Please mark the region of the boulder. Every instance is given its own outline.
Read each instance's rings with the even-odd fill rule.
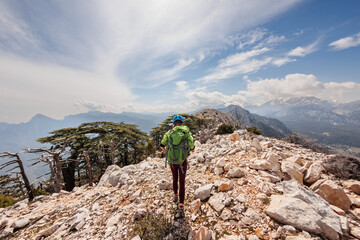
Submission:
[[[232,169],[228,171],[227,176],[227,177],[232,178],[240,178],[245,176],[245,172],[240,168],[234,168],[236,169]]]
[[[226,200],[224,195],[223,193],[219,193],[211,197],[210,198],[208,202],[212,208],[218,212],[218,213],[222,213],[221,212],[225,207],[224,201]]]
[[[214,186],[213,184],[208,184],[206,185],[201,187],[195,190],[194,195],[195,199],[205,200],[206,199],[210,197],[211,193],[211,191]]]
[[[280,171],[281,167],[279,160],[280,158],[278,155],[274,154],[270,154],[268,158],[267,159],[268,163],[269,162],[271,166],[271,171],[278,173]]]
[[[262,151],[262,145],[261,147],[260,142],[258,138],[254,138],[251,143],[251,146],[255,148],[257,148],[255,149],[259,152]]]
[[[280,177],[269,173],[265,171],[261,171],[261,169],[259,172],[261,176],[265,177],[265,178],[269,179],[270,182],[275,183],[280,182],[281,180],[281,178]]]
[[[68,222],[70,226],[69,228],[70,230],[74,230],[78,231],[79,230],[85,225],[86,221],[86,220],[90,214],[90,211],[86,208],[80,208],[69,218],[67,222]]]
[[[271,202],[265,212],[271,217],[284,224],[288,224],[302,230],[317,234],[330,239],[339,239],[342,234],[343,236],[342,227],[342,218],[334,212],[326,201],[318,195],[311,191],[304,188],[295,180],[292,180],[283,182],[284,195],[271,195]]]
[[[281,167],[281,169],[284,175],[284,179],[287,180],[294,179],[300,183],[301,184],[303,184],[303,174],[297,169],[300,169],[300,167],[298,164],[287,161],[283,161]]]
[[[110,178],[111,180],[112,183],[110,183],[111,185],[116,186],[118,182],[117,180],[116,182],[116,178],[120,176],[121,174],[121,168],[117,165],[112,165],[108,167],[107,168],[105,172],[100,179],[100,180],[97,186],[103,186],[107,181],[108,183]]]
[[[225,208],[222,212],[220,217],[225,221],[231,220],[234,219],[234,215],[232,213],[229,209]]]
[[[23,228],[29,224],[30,222],[31,221],[27,218],[21,218],[16,220],[15,220],[11,226],[11,227],[15,229],[19,229]]]
[[[342,209],[346,211],[350,208],[351,204],[351,201],[342,188],[336,184],[336,183],[331,180],[320,180],[313,185],[311,186],[311,190],[318,194],[329,203]]]
[[[303,158],[304,157],[298,156],[300,155],[297,155],[290,157],[285,160],[287,161],[298,164],[298,165],[303,166],[305,162]]]
[[[305,175],[304,180],[307,183],[312,184],[314,183],[321,178],[321,175],[324,170],[324,169],[320,161],[316,161],[309,167]]]
[[[360,195],[360,181],[354,180],[348,180],[344,182],[343,181],[343,186],[353,192],[359,195]]]
[[[269,170],[269,172],[272,168],[272,165],[267,160],[263,159],[259,160],[260,159],[256,160],[248,166],[251,168],[258,170]]]
[[[202,226],[196,233],[194,237],[194,240],[213,240],[212,235],[212,231],[207,229],[206,227]]]

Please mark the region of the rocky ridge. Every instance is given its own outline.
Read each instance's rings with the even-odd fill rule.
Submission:
[[[189,158],[190,167],[186,181],[186,218],[174,220],[174,231],[165,239],[193,239],[200,240],[220,239],[224,240],[253,239],[356,239],[360,238],[360,182],[353,180],[344,181],[324,173],[323,161],[332,156],[314,152],[276,139],[251,135],[244,130],[239,130],[232,135],[218,135],[204,144],[196,143],[196,151]],[[173,219],[173,214],[171,174],[169,169],[165,169],[163,159],[157,158],[149,158],[141,163],[120,168],[115,165],[110,166],[95,187],[84,186],[75,188],[72,192],[61,191],[50,196],[40,196],[30,203],[24,200],[9,208],[1,209],[0,230],[0,237],[7,239],[141,239],[132,233],[133,222],[149,212],[161,213]]]

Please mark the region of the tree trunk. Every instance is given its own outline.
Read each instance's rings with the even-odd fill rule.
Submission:
[[[79,165],[77,170],[78,176],[78,180],[79,184],[78,184],[80,188],[81,186],[81,177],[80,168]]]
[[[25,186],[27,190],[29,198],[29,201],[32,201],[34,198],[34,194],[31,186],[24,169],[23,164],[21,160],[19,155],[17,153],[16,155],[17,160],[20,170],[20,172],[24,181]]]
[[[72,190],[75,186],[75,163],[73,162],[69,163],[68,163],[67,167],[62,169],[62,173],[64,178],[65,187],[66,191],[72,191]]]
[[[55,174],[54,183],[55,187],[54,191],[57,193],[61,191],[63,187],[63,179],[61,167],[60,158],[60,154],[54,154],[55,168]]]
[[[85,160],[87,165],[89,176],[89,186],[93,186],[93,179],[91,166],[89,157],[87,151],[84,151]]]

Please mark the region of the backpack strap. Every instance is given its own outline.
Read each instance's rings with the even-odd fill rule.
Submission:
[[[170,143],[168,139],[167,142],[168,143],[166,148],[165,159],[165,169],[167,166],[167,159],[169,148],[171,143]],[[175,131],[172,129],[169,130],[170,135],[171,137],[171,134]]]

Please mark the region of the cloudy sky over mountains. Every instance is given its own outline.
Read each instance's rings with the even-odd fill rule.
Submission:
[[[338,1],[295,0],[211,1],[167,1],[112,1],[108,0],[48,1],[35,0],[31,1],[3,0],[0,5],[0,122],[19,122],[28,120],[38,112],[54,118],[61,118],[65,115],[94,110],[117,112],[125,111],[148,112],[191,111],[204,106],[214,106],[224,104],[235,104],[242,105],[262,103],[278,97],[313,96],[328,100],[351,101],[360,99],[360,2],[356,0]]]

